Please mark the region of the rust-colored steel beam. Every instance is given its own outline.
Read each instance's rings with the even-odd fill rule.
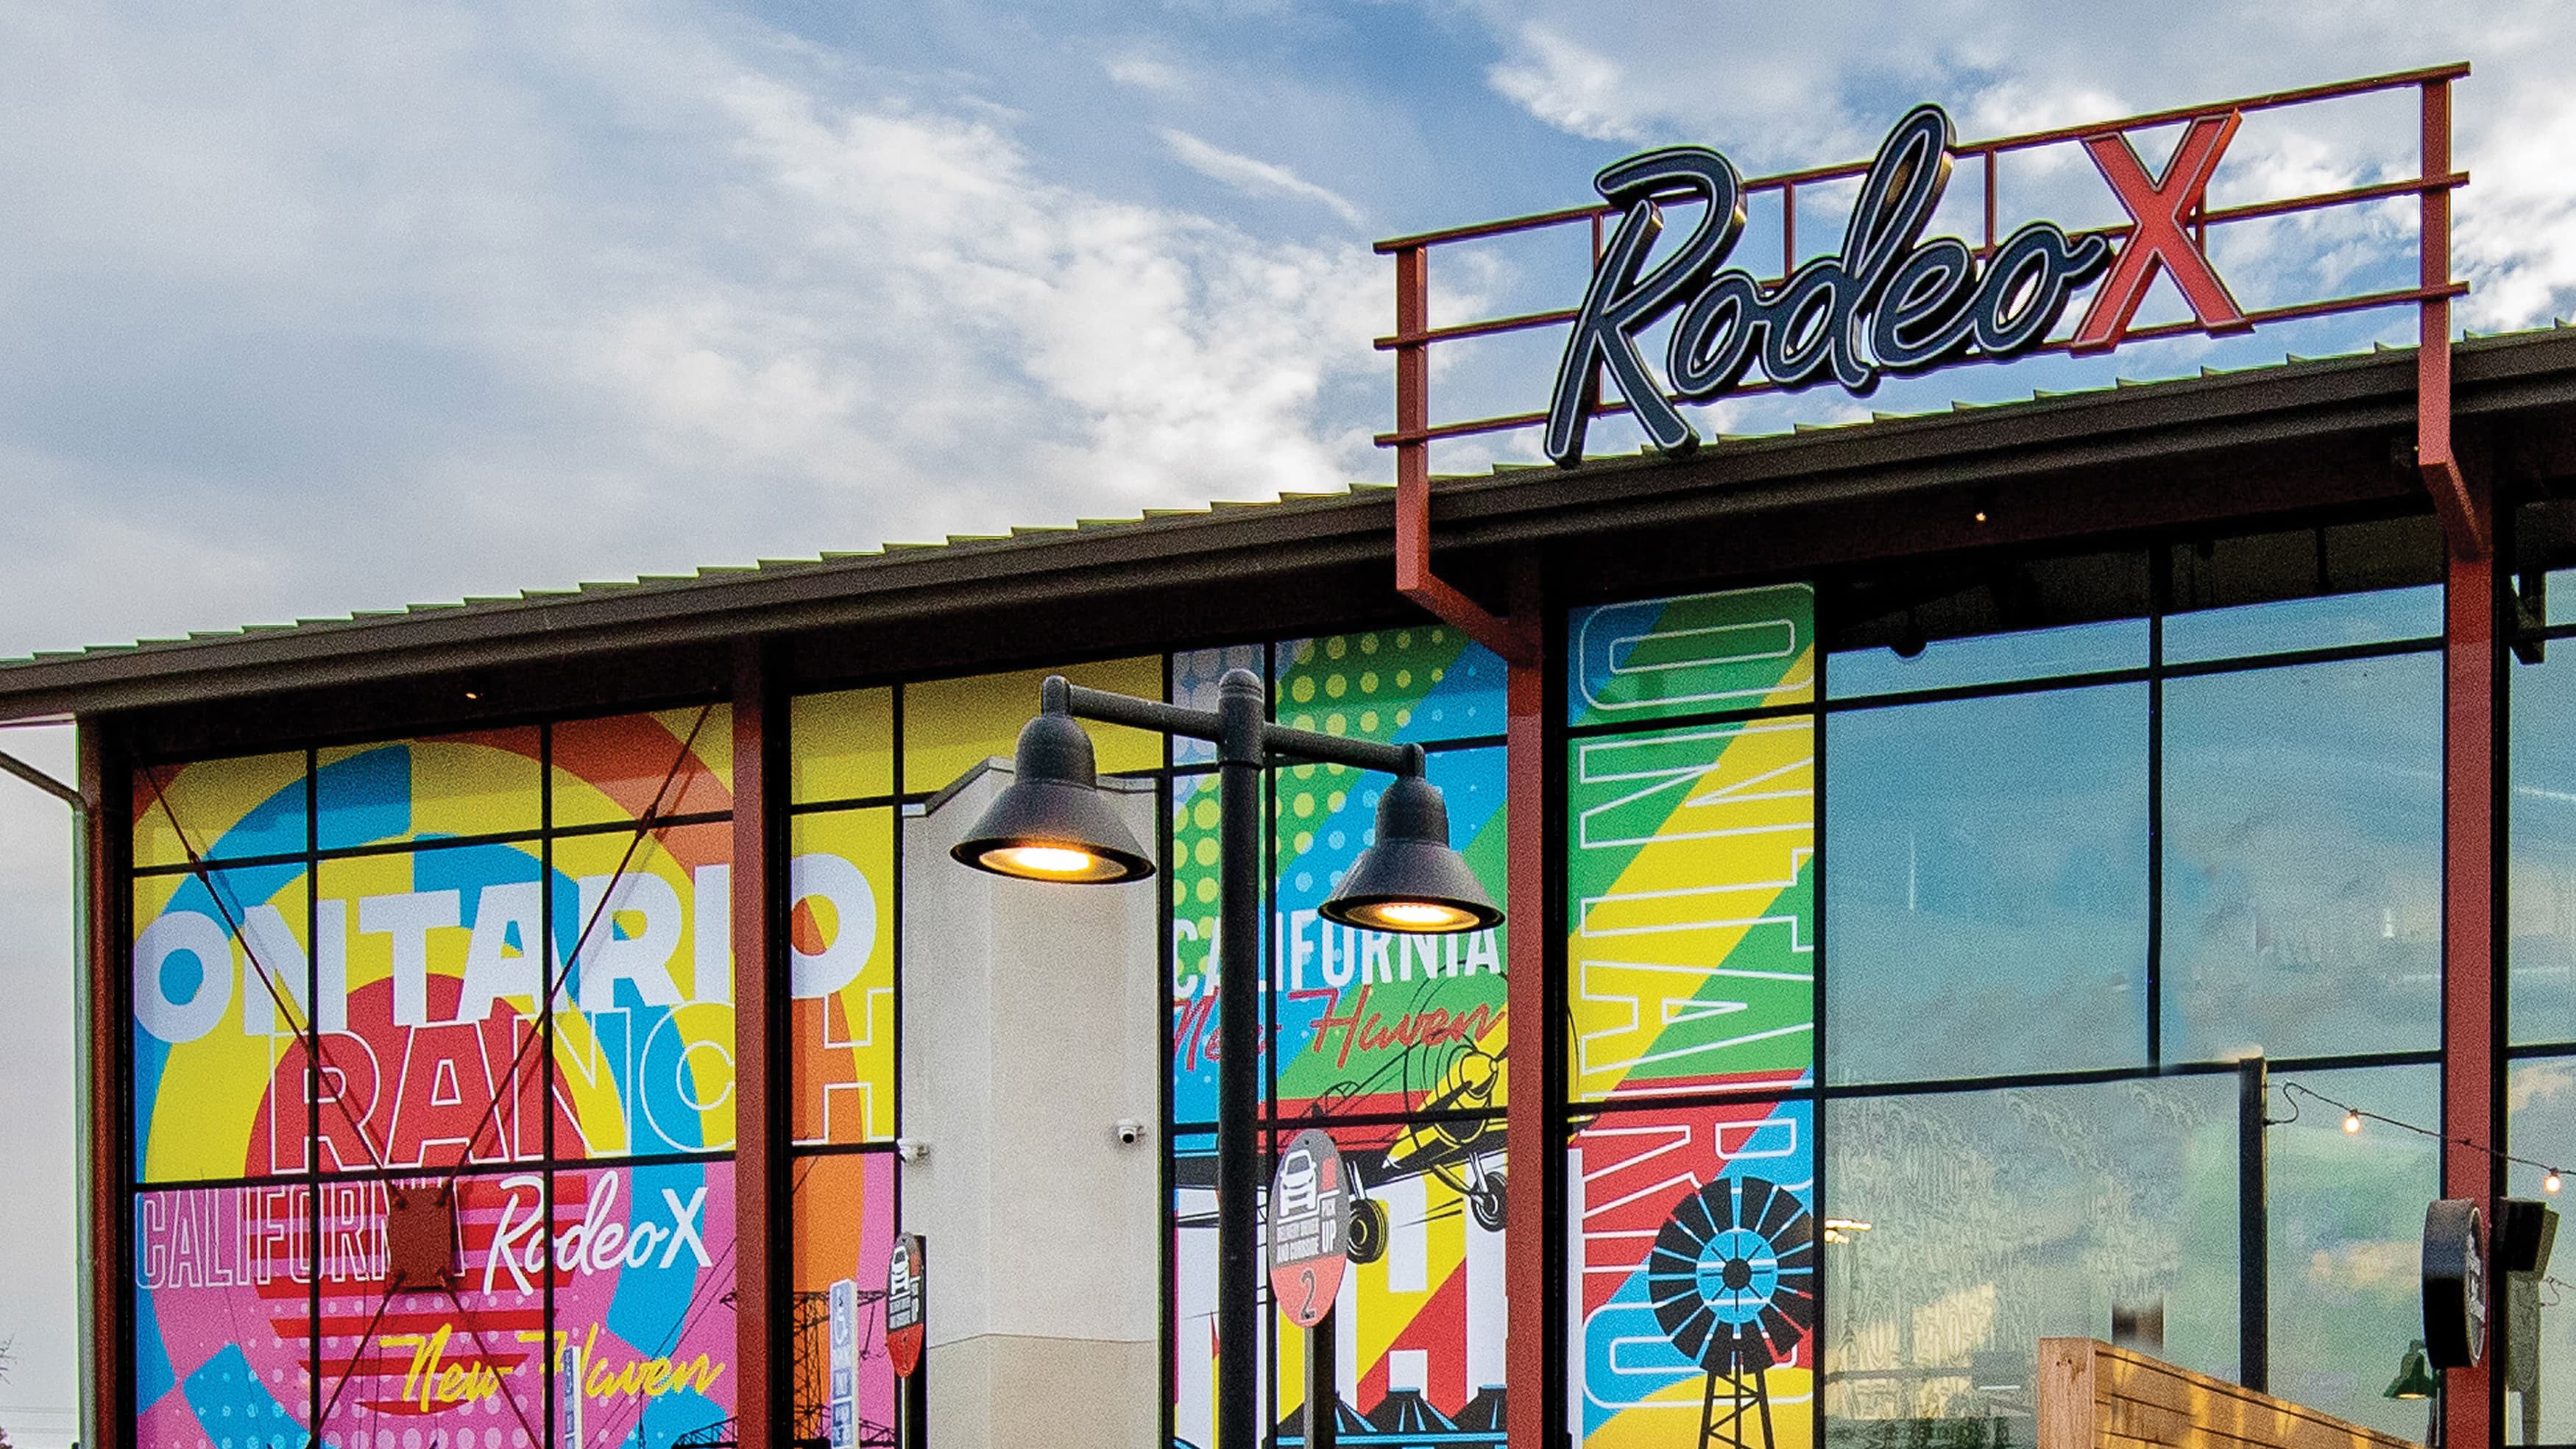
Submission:
[[[2494,952],[2495,728],[2497,561],[2492,551],[2474,554],[2455,546],[2449,557],[2445,606],[2444,739],[2442,1195],[2489,1202],[2502,1191],[2499,1131],[2498,977]],[[2488,1360],[2475,1368],[2451,1370],[2443,1403],[2446,1444],[2494,1444],[2493,1337]],[[2492,501],[2484,479],[2469,479],[2464,490],[2470,518],[2484,535],[2492,526]],[[2491,1298],[2488,1322],[2498,1322],[2498,1302]]]
[[[1512,662],[1507,670],[1506,957],[1510,963],[1506,1003],[1506,1368],[1507,1443],[1512,1446],[1548,1446],[1547,1303],[1555,1256],[1547,1219],[1550,1179],[1559,1169],[1552,1142],[1550,1102],[1555,1090],[1547,1062],[1555,1028],[1550,1003],[1546,830],[1545,687],[1541,660]],[[1524,553],[1513,563],[1512,618],[1534,625],[1542,616],[1542,582],[1537,557]]]
[[[737,646],[732,696],[733,846],[731,881],[736,1024],[737,1128],[735,1184],[737,1418],[738,1442],[745,1445],[785,1444],[792,1433],[786,1383],[792,1202],[787,1184],[784,1001],[772,989],[784,976],[773,967],[775,911],[786,861],[771,808],[785,781],[772,778],[771,766],[785,741],[764,643],[753,639]]]
[[[1422,440],[1399,446],[1395,554],[1398,592],[1510,662],[1536,661],[1536,619],[1505,621],[1432,572],[1428,441]],[[1396,347],[1396,409],[1399,431],[1422,432],[1428,424],[1428,342],[1414,341]],[[1398,334],[1413,336],[1424,332],[1428,308],[1427,251],[1417,247],[1396,253],[1396,305]]]
[[[2455,555],[2473,560],[2484,558],[2492,548],[2491,523],[2474,504],[2451,446],[2450,284],[2451,190],[2428,188],[2420,194],[2419,287],[2428,294],[2419,308],[2417,465]],[[2450,173],[2451,120],[2448,81],[2436,80],[2422,86],[2421,109],[2422,174],[2428,177]]]

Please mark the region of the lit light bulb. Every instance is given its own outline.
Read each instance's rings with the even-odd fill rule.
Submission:
[[[1360,907],[1352,911],[1353,918],[1370,927],[1399,932],[1446,932],[1459,930],[1472,924],[1475,918],[1468,912],[1442,903],[1430,901],[1388,901]]]
[[[2542,1184],[2545,1193],[2554,1195],[2560,1191],[2563,1184],[2559,1173],[2553,1170],[2545,1175]]]
[[[1010,874],[1053,879],[1079,879],[1102,873],[1105,862],[1090,851],[1058,846],[1029,845],[1005,847],[988,853],[985,860]]]
[[[2343,1122],[2343,1130],[2348,1134],[2358,1134],[2362,1127],[2362,1120],[2358,1112],[2349,1110]]]

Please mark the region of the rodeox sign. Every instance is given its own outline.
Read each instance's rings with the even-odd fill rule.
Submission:
[[[1545,450],[1561,466],[1578,464],[1605,370],[1657,449],[1677,453],[1697,445],[1698,435],[1675,402],[1711,402],[1737,389],[1754,366],[1778,389],[1795,391],[1830,379],[1856,396],[1867,396],[1884,376],[1917,374],[1971,359],[2006,360],[2042,346],[2078,290],[2100,279],[2066,349],[2080,356],[2117,347],[2158,271],[2171,275],[2206,333],[2241,333],[2253,326],[2186,227],[2242,117],[2234,112],[2191,119],[2161,176],[2152,176],[2124,134],[2110,131],[2082,143],[2132,222],[2119,244],[2100,234],[2074,237],[2047,220],[2025,223],[1984,258],[1962,238],[1922,236],[1948,184],[1955,135],[1943,108],[1924,104],[1897,123],[1866,172],[1839,252],[1812,259],[1770,288],[1741,268],[1724,268],[1746,222],[1746,184],[1728,158],[1703,146],[1662,147],[1600,171],[1594,186],[1619,214],[1572,325],[1548,415]],[[1695,203],[1704,207],[1693,233],[1649,268],[1666,206]],[[1640,350],[1639,334],[1674,317],[1660,380]]]

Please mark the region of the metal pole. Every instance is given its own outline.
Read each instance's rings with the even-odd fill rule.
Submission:
[[[1329,1307],[1308,1334],[1308,1377],[1306,1449],[1335,1449],[1338,1424],[1338,1386],[1336,1328],[1337,1313]]]
[[[2265,1143],[2268,1063],[2259,1053],[2238,1061],[2238,1189],[2240,1310],[2240,1384],[2259,1392],[2268,1392],[2268,1198]]]
[[[1261,681],[1247,670],[1230,670],[1220,683],[1219,734],[1221,863],[1219,1018],[1220,1067],[1218,1141],[1218,1364],[1217,1449],[1257,1449],[1264,1437],[1258,1418],[1260,1277],[1257,1207],[1262,1166],[1258,1160],[1260,951],[1262,938],[1262,827],[1261,777],[1265,708]]]

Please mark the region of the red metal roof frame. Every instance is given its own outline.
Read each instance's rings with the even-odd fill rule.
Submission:
[[[2247,311],[2242,320],[2248,327],[2404,305],[2419,309],[2417,464],[2454,548],[2467,558],[2484,557],[2490,546],[2453,455],[2450,434],[2450,301],[2468,289],[2450,276],[2450,195],[2470,178],[2450,168],[2450,83],[2471,73],[2463,62],[2172,109],[1955,145],[1951,154],[1978,162],[1983,184],[1983,239],[1976,255],[1991,260],[1998,247],[1997,165],[2004,155],[2050,147],[2125,141],[2131,131],[2209,119],[2232,124],[2245,114],[2409,88],[2419,91],[2421,165],[2413,178],[2212,209],[2193,196],[2186,214],[2196,248],[2203,248],[2211,226],[2366,204],[2412,194],[2419,198],[2419,281],[2415,287],[2322,297]],[[1546,423],[1543,411],[1435,423],[1429,406],[1429,349],[1436,344],[1570,324],[1579,312],[1571,308],[1432,326],[1428,322],[1429,261],[1432,248],[1576,225],[1590,226],[1592,255],[1598,261],[1612,207],[1594,204],[1381,240],[1374,250],[1395,260],[1396,329],[1374,345],[1395,354],[1396,426],[1374,440],[1397,451],[1397,570],[1398,592],[1512,660],[1531,651],[1527,627],[1490,611],[1437,576],[1430,567],[1429,447],[1438,440],[1516,431]],[[1797,194],[1801,187],[1862,178],[1872,163],[1861,160],[1748,179],[1744,194],[1777,193],[1783,214],[1781,278],[1797,268]],[[2136,328],[2114,323],[2106,351],[2126,341],[2152,340],[2206,330],[2196,318]],[[2077,351],[2072,331],[2030,349],[2034,353]],[[2075,234],[2124,239],[2136,229],[2133,222]],[[1627,412],[1627,401],[1602,401],[1591,410],[1594,417]],[[1777,391],[1767,379],[1736,386],[1735,394]]]

